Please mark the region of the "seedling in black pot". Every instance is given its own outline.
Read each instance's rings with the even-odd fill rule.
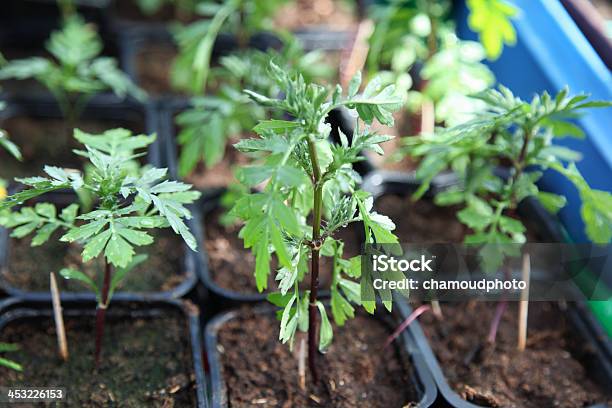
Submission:
[[[379,144],[391,138],[370,132],[369,127],[357,130],[351,142],[342,134],[339,146],[329,142],[330,126],[323,121],[331,110],[343,106],[354,109],[362,120],[369,125],[376,119],[387,126],[393,123],[392,112],[400,108],[403,101],[394,95],[394,86],[381,89],[380,82],[374,80],[358,95],[362,75],[357,75],[352,79],[346,97],[339,85],[332,93],[324,87],[305,81],[301,75],[292,75],[272,63],[268,74],[278,83],[284,98],[274,99],[249,91],[245,91],[259,104],[283,112],[293,120],[262,120],[254,129],[260,138],[244,140],[236,144],[236,148],[245,153],[258,155],[261,164],[239,168],[238,179],[249,187],[267,183],[261,191],[250,193],[237,201],[231,213],[246,222],[240,233],[246,247],[251,249],[256,259],[255,278],[259,292],[266,288],[272,251],[276,254],[280,267],[276,275],[281,292],[269,295],[270,302],[282,307],[279,340],[292,344],[297,330],[308,331],[308,360],[312,379],[317,382],[316,350],[323,351],[330,345],[333,335],[325,306],[318,298],[319,260],[322,255],[333,259],[333,282],[331,290],[331,310],[337,325],[354,316],[353,303],[360,304],[369,312],[374,312],[376,305],[374,299],[361,299],[360,285],[347,278],[357,278],[361,275],[360,258],[342,259],[344,242],[332,238],[338,230],[352,222],[363,222],[366,243],[398,243],[392,231],[395,227],[388,218],[372,210],[372,198],[356,186],[360,178],[351,165],[361,159],[360,152],[368,149],[382,154]],[[310,271],[310,291],[300,292],[299,283],[307,277]],[[390,310],[391,302],[385,302],[385,306]]]
[[[612,193],[591,189],[574,164],[580,159],[580,154],[568,148],[552,144],[555,139],[567,136],[583,138],[585,134],[572,121],[586,109],[610,107],[612,103],[604,101],[588,101],[588,96],[583,94],[570,97],[566,88],[553,97],[545,92],[527,102],[515,96],[504,86],[497,90],[488,90],[476,96],[488,107],[478,117],[461,125],[433,134],[405,139],[408,154],[423,158],[416,174],[423,182],[413,197],[418,198],[424,194],[434,176],[450,167],[458,174],[462,182],[462,188],[456,187],[440,193],[434,198],[437,205],[464,205],[458,213],[459,220],[472,229],[473,233],[465,237],[465,243],[481,245],[481,256],[486,270],[495,270],[503,263],[505,255],[516,256],[516,247],[502,244],[525,243],[526,226],[515,214],[518,203],[530,196],[536,198],[552,213],[559,211],[566,203],[565,197],[540,190],[537,184],[546,169],[552,169],[562,174],[575,185],[582,201],[581,212],[587,238],[596,243],[608,243],[612,237]],[[498,324],[506,303],[501,301],[487,340],[494,342]],[[498,169],[509,166],[509,174],[505,178]]]
[[[191,190],[191,186],[180,182],[165,180],[167,169],[149,168],[136,177],[129,168],[132,160],[144,154],[138,152],[153,142],[156,137],[143,135],[133,136],[130,131],[123,129],[110,130],[101,135],[91,135],[76,129],[75,138],[85,145],[85,150],[74,152],[86,158],[93,167],[92,175],[87,181],[79,171],[46,166],[44,170],[48,177],[34,177],[18,180],[27,187],[0,203],[0,211],[56,190],[71,189],[75,191],[86,190],[94,196],[95,209],[79,214],[79,204],[71,204],[59,212],[52,203],[39,202],[34,206],[23,207],[17,212],[7,213],[0,218],[0,225],[14,229],[11,236],[19,238],[35,232],[31,245],[40,245],[50,239],[53,233],[59,229],[65,232],[59,239],[65,242],[77,242],[84,246],[81,254],[83,263],[101,257],[100,280],[73,268],[65,268],[59,272],[64,278],[78,280],[94,292],[97,298],[96,327],[95,339],[96,343],[95,360],[99,365],[106,310],[115,290],[133,267],[147,259],[142,255],[136,255],[134,248],[152,244],[155,239],[147,232],[154,229],[170,227],[183,238],[191,249],[196,250],[196,241],[183,220],[191,218],[191,212],[184,206],[199,198],[199,193]]]

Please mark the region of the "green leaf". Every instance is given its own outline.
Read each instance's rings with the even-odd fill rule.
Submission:
[[[126,277],[128,273],[132,271],[136,267],[148,259],[148,255],[144,254],[138,254],[132,258],[131,262],[124,268],[117,268],[114,273],[109,287],[108,301],[110,301],[116,289]]]
[[[257,288],[259,292],[263,292],[267,287],[267,283],[270,272],[270,255],[268,247],[268,237],[266,232],[262,238],[257,243],[254,248],[256,260],[256,264],[255,275]]]
[[[40,228],[32,239],[31,246],[36,247],[34,246],[39,246],[48,241],[52,233],[59,228],[59,224],[47,224]]]
[[[547,192],[539,191],[537,197],[539,201],[544,207],[548,211],[553,214],[555,214],[566,205],[567,199],[563,196]]]
[[[331,344],[333,337],[333,330],[328,318],[324,305],[318,300],[317,305],[319,310],[321,318],[321,322],[319,334],[319,351],[324,353]]]
[[[86,262],[98,256],[104,249],[107,243],[111,236],[112,232],[110,229],[108,229],[97,235],[88,241],[84,247],[82,254],[83,260]]]
[[[82,272],[78,270],[71,268],[64,268],[59,271],[59,273],[62,277],[69,280],[71,279],[76,280],[82,283],[92,290],[99,298],[99,290],[95,282],[88,276]]]
[[[23,371],[23,366],[13,361],[0,357],[0,366],[3,366],[12,369],[16,371]]]
[[[106,259],[112,264],[117,267],[122,268],[126,267],[132,259],[134,255],[134,251],[131,245],[117,234],[113,234],[110,239],[109,239],[104,252]]]
[[[293,269],[293,267],[290,256],[280,230],[276,224],[272,222],[268,224],[268,229],[271,242],[274,247],[277,256],[280,264],[284,267],[291,270]]]

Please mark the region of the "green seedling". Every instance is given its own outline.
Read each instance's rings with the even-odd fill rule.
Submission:
[[[197,21],[188,25],[174,27],[174,37],[179,49],[179,54],[174,63],[171,77],[173,85],[176,89],[185,91],[197,96],[205,90],[211,72],[211,60],[214,44],[221,32],[226,32],[234,35],[237,40],[238,49],[245,49],[252,34],[264,30],[269,30],[272,25],[272,18],[280,5],[288,0],[259,1],[255,0],[225,0],[220,4],[201,4],[196,8],[199,13],[210,18]]]
[[[0,225],[13,229],[11,237],[21,238],[34,233],[31,244],[35,246],[41,245],[50,239],[55,231],[61,230],[65,233],[58,239],[63,242],[77,242],[83,249],[81,254],[83,263],[99,258],[102,265],[99,277],[92,277],[75,268],[64,268],[59,272],[63,277],[81,282],[96,294],[97,303],[95,339],[96,345],[95,357],[96,365],[100,362],[101,346],[104,330],[105,314],[114,293],[128,273],[137,265],[145,260],[145,256],[136,254],[134,248],[152,244],[154,240],[149,231],[160,228],[172,228],[174,232],[180,235],[192,250],[196,250],[196,241],[184,221],[192,216],[185,206],[198,198],[200,193],[191,190],[191,186],[180,182],[166,180],[167,169],[149,168],[136,176],[130,174],[129,163],[144,154],[139,152],[153,142],[156,137],[143,135],[133,136],[130,131],[123,129],[110,130],[101,135],[88,134],[77,129],[74,136],[86,149],[74,152],[87,159],[93,168],[92,176],[87,181],[79,171],[47,166],[43,169],[48,176],[18,179],[26,188],[0,202],[0,211],[7,209],[56,190],[70,189],[75,191],[86,190],[95,197],[95,209],[79,213],[79,205],[74,203],[59,211],[53,204],[40,201],[34,205],[21,207],[20,211],[5,213],[0,219]]]
[[[402,100],[396,96],[392,85],[382,89],[381,82],[373,79],[360,94],[361,74],[356,75],[351,81],[346,96],[339,85],[331,92],[325,87],[305,81],[301,75],[290,74],[272,63],[268,74],[278,83],[284,97],[275,99],[249,91],[244,91],[260,105],[283,113],[292,120],[263,120],[254,129],[259,138],[242,140],[235,145],[239,151],[259,157],[257,164],[239,169],[236,176],[247,188],[266,183],[262,190],[246,194],[237,201],[231,213],[245,222],[240,234],[246,247],[251,249],[256,259],[255,278],[259,291],[266,289],[270,268],[271,254],[275,252],[280,268],[275,274],[280,291],[269,295],[269,300],[280,308],[280,341],[292,344],[298,330],[308,332],[308,360],[312,379],[317,383],[316,350],[325,351],[332,341],[333,331],[325,306],[318,298],[319,282],[319,260],[322,255],[333,259],[333,281],[331,289],[331,311],[336,323],[341,325],[355,313],[352,303],[361,305],[369,312],[375,311],[376,303],[371,299],[362,301],[359,284],[350,279],[361,277],[360,258],[342,259],[344,242],[333,237],[336,232],[352,222],[363,223],[366,243],[398,243],[392,231],[394,226],[390,219],[372,210],[372,196],[356,187],[360,178],[351,165],[361,159],[360,151],[369,150],[382,154],[379,144],[392,138],[374,133],[368,128],[358,129],[350,142],[341,133],[341,144],[335,145],[329,141],[330,126],[323,121],[331,110],[343,106],[350,108],[368,125],[376,120],[388,126],[393,124],[392,112],[402,107]],[[298,286],[310,274],[310,289],[303,293]],[[391,308],[390,300],[385,306]]]
[[[427,190],[432,179],[439,173],[449,168],[456,172],[463,183],[463,188],[454,188],[436,195],[435,202],[439,205],[461,204],[465,206],[458,214],[459,220],[474,231],[466,237],[466,243],[483,243],[496,244],[525,242],[525,227],[523,222],[513,217],[517,204],[527,197],[535,197],[550,211],[555,213],[565,206],[565,197],[540,190],[537,185],[545,170],[552,169],[560,173],[575,185],[582,200],[581,214],[586,228],[586,234],[593,242],[608,243],[612,237],[612,196],[609,192],[591,189],[574,164],[581,158],[579,153],[568,148],[553,144],[556,138],[570,137],[583,138],[585,133],[571,121],[588,108],[602,108],[612,106],[608,101],[588,101],[588,95],[568,96],[568,89],[561,90],[554,98],[545,92],[528,102],[516,97],[506,87],[500,87],[499,91],[490,90],[475,96],[485,103],[487,108],[476,118],[461,125],[430,135],[406,138],[407,152],[413,156],[423,158],[416,174],[424,181],[414,196],[418,199]],[[505,165],[510,165],[510,175],[505,179],[494,170]]]
[[[52,33],[45,47],[53,58],[35,57],[10,61],[0,65],[0,80],[14,79],[21,80],[32,78],[44,85],[52,94],[57,101],[63,114],[68,120],[70,125],[74,125],[88,101],[95,95],[104,91],[111,90],[117,95],[122,98],[130,95],[140,100],[144,100],[146,96],[117,66],[117,62],[114,58],[100,56],[103,45],[94,27],[75,15],[64,20],[62,29]]]
[[[321,60],[321,52],[316,51],[305,53],[296,41],[290,41],[281,53],[270,49],[266,52],[251,49],[221,58],[220,67],[215,70],[214,77],[219,83],[217,95],[196,97],[192,99],[192,107],[177,116],[177,124],[181,130],[177,137],[178,143],[182,146],[179,161],[179,175],[185,176],[191,173],[201,161],[208,169],[217,164],[224,156],[228,139],[248,131],[260,120],[270,113],[270,109],[258,105],[242,92],[243,87],[271,97],[278,95],[280,89],[275,81],[268,77],[267,72],[270,60],[287,70],[301,73],[307,79],[330,77],[331,70]]]

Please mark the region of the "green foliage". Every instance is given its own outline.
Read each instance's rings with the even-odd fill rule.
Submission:
[[[16,159],[20,161],[22,160],[22,156],[18,146],[9,140],[9,137],[6,131],[0,128],[0,147],[4,149]],[[0,111],[5,108],[5,103],[2,101],[0,101]],[[1,59],[1,53],[0,56]]]
[[[0,365],[17,371],[23,371],[23,367],[19,364],[6,358],[0,357]],[[15,344],[4,343],[0,342],[0,353],[13,352],[19,350],[19,346]]]
[[[525,242],[525,226],[512,216],[518,202],[528,197],[535,197],[541,200],[545,207],[554,213],[566,204],[564,197],[540,191],[536,184],[546,169],[553,169],[562,173],[578,188],[582,201],[582,215],[589,238],[596,242],[609,242],[612,232],[612,219],[610,211],[611,193],[591,189],[581,176],[573,163],[581,158],[578,153],[565,147],[554,145],[554,139],[568,136],[582,138],[584,132],[571,122],[587,108],[612,106],[611,102],[587,101],[587,95],[568,96],[568,89],[563,89],[554,98],[545,92],[528,102],[514,96],[508,88],[500,87],[499,91],[490,90],[476,96],[488,106],[477,118],[453,128],[440,130],[437,135],[425,135],[406,139],[407,151],[414,156],[423,157],[416,174],[424,181],[414,197],[420,197],[426,190],[435,175],[449,168],[457,172],[463,182],[463,189],[453,189],[439,194],[435,201],[440,205],[462,204],[466,207],[458,213],[459,219],[475,231],[465,239],[471,243],[492,243]],[[495,173],[496,169],[506,163],[511,163],[510,176],[506,179]]]
[[[350,301],[360,304],[359,285],[348,278],[357,278],[359,274],[353,266],[359,261],[342,259],[342,243],[332,237],[337,230],[353,222],[363,222],[367,242],[396,242],[393,223],[387,218],[372,211],[371,198],[357,187],[359,176],[352,168],[352,164],[362,159],[360,154],[364,149],[382,153],[379,143],[389,140],[389,136],[379,136],[369,130],[358,127],[351,142],[341,133],[341,144],[335,145],[328,140],[331,128],[323,122],[330,110],[343,106],[354,109],[368,127],[375,119],[388,126],[393,123],[392,112],[402,106],[402,99],[395,96],[393,85],[382,89],[380,81],[374,80],[358,95],[362,77],[358,75],[351,81],[346,96],[339,85],[331,92],[324,87],[305,81],[301,75],[292,74],[272,63],[268,72],[282,90],[283,99],[276,99],[250,91],[245,91],[251,98],[263,106],[283,113],[292,120],[263,120],[253,129],[259,137],[240,141],[234,146],[242,152],[257,158],[255,165],[240,168],[237,176],[247,187],[266,182],[264,189],[246,194],[235,203],[231,213],[245,222],[240,234],[246,248],[250,248],[256,257],[255,277],[259,291],[266,289],[272,253],[276,256],[280,267],[275,276],[281,291],[268,297],[273,303],[283,308],[279,338],[283,342],[292,342],[296,331],[308,329],[308,292],[300,293],[299,284],[308,274],[308,259],[313,256],[317,263],[319,254],[333,258],[332,314],[338,325],[354,315]],[[319,349],[325,349],[332,340],[332,330],[323,303],[316,302],[321,318]]]
[[[75,16],[64,21],[62,29],[52,33],[50,38],[46,45],[47,50],[54,58],[33,57],[11,61],[0,67],[0,80],[13,79],[21,80],[30,78],[34,78],[48,88],[57,100],[64,114],[73,120],[77,117],[84,105],[91,96],[106,90],[112,90],[116,95],[123,97],[130,95],[142,101],[146,96],[144,92],[134,85],[131,81],[117,66],[116,59],[100,56],[103,47],[102,42],[93,26]]]
[[[381,72],[387,83],[394,83],[399,92],[408,92],[407,107],[413,111],[418,111],[425,101],[431,101],[435,106],[436,121],[451,126],[470,119],[484,105],[479,101],[469,98],[468,95],[483,91],[494,83],[494,75],[482,62],[485,57],[485,51],[478,42],[460,40],[455,34],[453,24],[448,18],[449,2],[397,1],[375,7],[373,17],[376,23],[374,32],[370,40],[371,47],[368,57],[368,68],[374,72]],[[410,71],[419,64],[423,65],[419,73],[422,84],[418,89],[414,86]]]
[[[216,96],[204,96],[191,99],[193,107],[178,115],[177,122],[181,129],[177,139],[182,148],[179,160],[179,175],[184,176],[190,173],[201,160],[207,167],[212,167],[223,158],[228,138],[249,130],[261,119],[266,118],[267,110],[251,101],[241,90],[243,86],[267,96],[276,96],[280,91],[278,85],[266,75],[270,59],[285,69],[300,73],[309,79],[327,76],[331,70],[326,70],[327,66],[320,61],[320,52],[305,53],[296,41],[290,41],[281,53],[271,50],[264,52],[251,49],[221,58],[221,65],[216,71],[214,76],[219,79],[218,92]]]
[[[485,48],[488,58],[492,60],[496,59],[501,55],[504,44],[513,45],[516,43],[516,34],[510,18],[517,16],[518,9],[504,0],[468,0],[467,3],[470,13],[468,20],[469,27],[479,34],[480,41]]]
[[[31,245],[40,245],[48,240],[56,229],[64,230],[59,241],[76,242],[83,246],[82,257],[84,262],[100,257],[117,268],[115,278],[119,279],[143,259],[135,254],[135,248],[153,243],[149,230],[169,227],[182,237],[192,250],[196,250],[196,241],[183,220],[191,218],[190,211],[184,206],[198,199],[200,193],[190,190],[190,185],[174,181],[165,180],[167,169],[147,168],[137,175],[130,172],[133,160],[142,155],[141,151],[155,140],[155,136],[133,135],[126,129],[112,129],[100,135],[88,134],[77,129],[74,137],[85,145],[85,149],[74,152],[87,159],[93,170],[90,179],[86,182],[80,172],[45,165],[44,170],[48,177],[33,177],[19,180],[26,188],[0,202],[0,211],[7,209],[53,190],[66,189],[90,191],[97,206],[92,210],[79,213],[79,206],[73,203],[58,213],[54,205],[45,202],[21,208],[19,212],[6,212],[0,219],[0,225],[13,229],[12,236],[20,238],[35,232]],[[81,281],[100,293],[93,279],[74,269],[64,269],[61,273],[64,277]],[[119,282],[112,281],[111,293]]]
[[[220,4],[201,4],[197,9],[200,14],[211,18],[197,21],[185,26],[177,25],[174,29],[174,37],[179,49],[179,54],[174,63],[171,77],[173,85],[176,89],[185,91],[197,95],[204,91],[209,78],[211,67],[211,58],[214,44],[220,32],[225,32],[234,34],[238,43],[238,48],[244,48],[252,34],[271,27],[271,18],[277,10],[278,6],[287,0],[225,0]]]

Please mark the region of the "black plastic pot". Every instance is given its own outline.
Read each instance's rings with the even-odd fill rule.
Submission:
[[[212,408],[228,407],[226,387],[222,374],[221,361],[218,346],[218,332],[227,322],[239,316],[240,311],[229,311],[217,316],[208,323],[205,328],[205,348],[209,366],[209,372],[211,388]],[[425,363],[422,353],[412,337],[404,333],[400,337],[400,346],[407,354],[414,371],[409,375],[419,396],[418,407],[425,407],[434,406],[437,395],[437,389]],[[394,321],[396,325],[401,321],[398,313],[394,313],[392,317],[384,313],[379,306],[374,318],[384,321],[388,319]],[[274,314],[275,308],[267,306],[256,307],[256,312],[262,314]]]
[[[599,379],[602,384],[612,384],[612,342],[601,326],[593,316],[584,302],[569,302],[566,312],[569,320],[580,337],[590,349],[594,350],[595,359],[589,362],[597,371],[593,377]],[[407,330],[421,352],[428,368],[433,376],[439,390],[440,399],[439,404],[462,408],[475,408],[479,406],[462,399],[450,386],[446,380],[444,373],[418,322],[414,321],[409,325]],[[567,235],[556,218],[546,211],[536,199],[531,197],[519,203],[518,212],[522,218],[530,223],[536,231],[546,242],[567,242]],[[404,196],[413,193],[420,184],[413,173],[385,172],[378,171],[369,175],[364,181],[364,189],[372,193],[375,199],[388,194]],[[431,187],[424,199],[431,198],[438,192],[458,183],[457,178],[451,173],[440,175],[433,180]],[[404,319],[408,317],[412,311],[411,307],[404,301],[395,302]]]
[[[105,95],[93,99],[83,113],[83,118],[94,118],[98,120],[126,120],[141,121],[147,133],[153,133],[158,131],[158,119],[155,106],[134,104],[129,102],[119,102],[116,98]],[[177,265],[178,269],[185,277],[183,281],[172,289],[164,292],[139,293],[117,292],[113,298],[117,300],[150,300],[179,298],[184,296],[193,290],[197,283],[198,255],[183,243],[180,250],[184,253],[181,265]],[[57,105],[52,99],[44,100],[27,100],[11,101],[5,110],[0,113],[0,121],[16,115],[23,115],[36,118],[61,118],[61,114]],[[0,295],[5,294],[27,301],[38,302],[49,302],[50,294],[46,292],[29,292],[13,287],[0,277]],[[10,268],[8,256],[11,243],[7,229],[0,228],[0,268]],[[163,167],[160,151],[161,138],[158,138],[154,144],[150,146],[147,162],[157,167]],[[73,193],[55,192],[43,197],[44,200],[50,200],[55,202],[59,205],[76,202]],[[62,293],[62,299],[69,301],[89,301],[95,297],[91,292]],[[198,224],[197,209],[193,206],[194,219],[187,221],[187,225],[195,232],[196,239],[200,240],[196,230]]]
[[[61,19],[59,7],[56,0],[2,0],[2,13],[0,13],[0,49],[4,51],[10,48],[20,50],[41,51],[51,32],[59,28]],[[113,40],[110,29],[110,24],[109,6],[112,0],[76,0],[76,4],[78,13],[87,21],[95,24],[106,45],[112,44]]]
[[[143,302],[113,302],[107,312],[107,319],[117,318],[128,319],[139,317],[154,318],[170,311],[179,312],[184,318],[186,325],[185,337],[189,338],[193,368],[195,376],[195,397],[198,408],[208,407],[207,389],[202,351],[202,336],[200,326],[200,312],[197,306],[187,302],[181,302],[174,300]],[[10,299],[11,308],[0,309],[0,333],[9,324],[16,321],[48,319],[53,319],[53,310],[48,306],[44,308],[31,308],[26,302]],[[71,317],[93,319],[95,311],[95,302],[83,304],[76,304],[62,303],[63,313],[65,318]]]

